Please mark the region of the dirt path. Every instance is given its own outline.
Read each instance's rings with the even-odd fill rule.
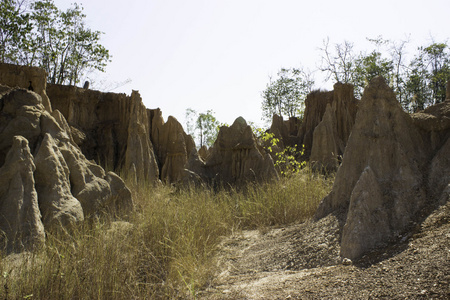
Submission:
[[[402,238],[401,242],[365,256],[360,261],[348,264],[339,258],[339,225],[336,217],[330,216],[316,222],[309,222],[285,228],[272,229],[266,233],[255,231],[247,231],[227,239],[222,243],[217,261],[220,270],[210,287],[200,293],[199,299],[376,299],[380,298],[391,299],[450,299],[450,201],[431,215],[410,235]]]

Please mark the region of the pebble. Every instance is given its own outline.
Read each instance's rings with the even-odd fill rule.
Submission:
[[[342,262],[343,265],[351,265],[352,263],[353,262],[349,259],[348,258],[344,258]]]

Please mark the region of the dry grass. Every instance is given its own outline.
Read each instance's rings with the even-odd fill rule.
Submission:
[[[269,226],[279,226],[302,221],[312,216],[319,202],[331,190],[331,180],[305,171],[276,182],[259,185],[249,185],[244,191],[229,190],[215,191],[198,188],[180,191],[168,186],[131,186],[137,209],[124,221],[114,221],[104,217],[77,226],[68,232],[62,229],[47,233],[46,247],[35,252],[3,257],[0,263],[1,281],[0,296],[4,299],[128,299],[195,298],[196,291],[208,285],[215,271],[211,262],[217,245],[222,238],[237,230],[258,228],[263,229]]]

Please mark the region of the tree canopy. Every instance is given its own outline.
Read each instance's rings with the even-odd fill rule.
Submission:
[[[288,69],[282,68],[277,74],[277,78],[273,81],[271,77],[265,89],[262,93],[263,100],[262,105],[263,115],[266,120],[271,120],[274,113],[284,117],[300,117],[303,113],[304,101],[307,94],[311,92],[314,82],[311,73],[305,71],[301,69],[293,68]]]
[[[198,143],[199,148],[205,145],[206,146],[211,147],[214,143],[217,137],[220,125],[219,121],[218,121],[214,115],[214,111],[208,109],[206,112],[200,113],[190,108],[186,109],[186,123],[187,133],[191,135]]]
[[[89,72],[94,70],[103,71],[110,60],[110,55],[108,50],[100,44],[101,32],[92,30],[86,26],[85,21],[86,16],[83,12],[83,7],[75,3],[65,11],[58,9],[52,0],[32,1],[29,6],[25,0],[0,0],[0,12],[2,16],[0,23],[0,61],[2,62],[41,67],[48,72],[48,82],[59,84],[77,84]]]
[[[322,48],[318,48],[322,54],[321,64],[318,69],[326,74],[326,80],[332,80],[336,82],[349,83],[355,87],[355,96],[361,98],[365,87],[375,76],[383,76],[389,83],[397,95],[398,100],[406,111],[411,112],[422,110],[428,106],[445,101],[446,94],[446,85],[450,78],[450,50],[447,43],[433,41],[427,45],[419,47],[408,61],[405,49],[410,40],[392,41],[378,37],[374,39],[367,39],[375,47],[370,51],[355,52],[353,43],[347,41],[337,44],[331,45],[329,39],[325,40]],[[314,83],[310,76],[297,69],[283,69],[278,72],[276,81],[270,78],[266,88],[262,93],[262,101],[263,119],[270,119],[274,113],[285,117],[298,116],[303,109],[303,102],[306,96],[311,90]]]

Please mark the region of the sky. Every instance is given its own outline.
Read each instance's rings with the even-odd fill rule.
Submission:
[[[450,0],[379,0],[375,1],[347,0],[174,0],[111,0],[107,1],[87,0],[80,2],[84,8],[87,27],[104,32],[100,42],[111,52],[112,60],[103,74],[91,74],[92,86],[102,90],[130,94],[132,90],[138,90],[147,109],[161,108],[165,121],[169,115],[176,117],[185,127],[185,114],[187,107],[203,113],[211,109],[219,122],[230,124],[239,116],[262,127],[261,93],[266,87],[270,76],[275,76],[280,68],[302,67],[314,72],[317,88],[332,89],[333,82],[324,82],[325,75],[317,70],[320,65],[322,53],[319,49],[328,37],[331,44],[341,43],[345,40],[353,42],[356,51],[373,49],[367,39],[379,36],[393,40],[410,40],[407,50],[411,56],[418,46],[430,44],[433,39],[437,42],[449,42],[450,32]],[[59,9],[67,9],[74,0],[53,0]]]

